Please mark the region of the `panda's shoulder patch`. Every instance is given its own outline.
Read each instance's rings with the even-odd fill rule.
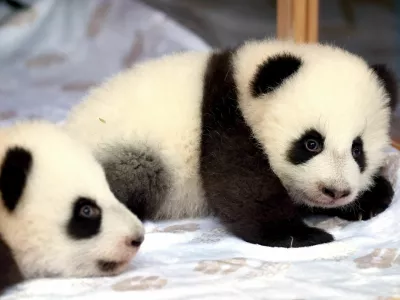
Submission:
[[[11,250],[4,240],[0,237],[0,263],[2,270],[0,277],[0,296],[7,289],[15,284],[17,284],[23,281],[23,276],[14,258]]]
[[[389,104],[392,111],[394,111],[397,105],[398,99],[398,90],[396,77],[394,73],[387,66],[383,64],[375,64],[371,66],[371,67],[374,72],[378,77],[386,92],[387,92],[390,99],[390,104]]]
[[[289,53],[281,53],[283,54],[278,54],[271,57],[258,66],[256,73],[250,85],[251,91],[253,97],[257,97],[263,94],[269,93],[275,90],[281,86],[286,80],[298,71],[302,64],[302,60],[298,57],[293,54]]]
[[[31,152],[21,147],[16,146],[8,149],[6,152],[0,168],[0,193],[5,206],[9,211],[13,211],[16,207],[20,198],[22,195],[30,172],[32,167],[33,159]]]

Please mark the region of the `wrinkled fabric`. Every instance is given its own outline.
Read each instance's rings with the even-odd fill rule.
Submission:
[[[202,50],[209,49],[208,45],[195,35],[179,25],[163,14],[137,1],[125,0],[42,0],[33,2],[31,9],[15,15],[0,26],[0,125],[12,123],[17,118],[44,118],[57,122],[62,121],[71,107],[79,102],[90,87],[100,83],[109,77],[139,62],[175,52],[189,50]]]
[[[385,174],[396,187],[396,196],[391,206],[383,213],[368,221],[349,222],[336,218],[314,218],[306,221],[313,225],[331,232],[336,238],[335,242],[310,247],[286,249],[265,247],[246,243],[232,236],[214,219],[200,219],[146,223],[146,239],[137,257],[132,261],[129,269],[121,275],[113,277],[77,279],[38,279],[25,282],[10,290],[4,299],[98,299],[103,296],[109,299],[232,299],[312,299],[318,298],[363,299],[398,299],[400,292],[400,222],[399,177],[400,155],[396,150],[388,154]]]

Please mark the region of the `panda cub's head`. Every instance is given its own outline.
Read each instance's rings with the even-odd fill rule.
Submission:
[[[115,198],[109,188],[103,170],[89,151],[56,126],[45,122],[30,122],[16,125],[12,127],[0,129],[0,235],[2,242],[0,249],[4,249],[4,243],[24,278],[45,277],[53,276],[62,277],[79,277],[113,275],[122,272],[136,254],[144,236],[144,230],[141,222]]]
[[[385,154],[384,150],[390,143],[389,135],[391,114],[396,104],[397,91],[394,77],[383,65],[369,65],[363,59],[344,50],[326,45],[314,44],[296,44],[289,42],[249,42],[236,53],[235,73],[239,95],[239,104],[255,135],[267,153],[271,166],[295,201],[309,206],[324,207],[337,207],[352,203],[360,194],[371,186],[374,177],[382,166]]]

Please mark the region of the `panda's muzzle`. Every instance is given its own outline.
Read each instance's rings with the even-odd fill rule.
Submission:
[[[337,189],[333,187],[330,187],[324,186],[322,187],[321,188],[321,193],[328,198],[333,199],[331,200],[336,200],[347,197],[348,196],[351,194],[351,190],[349,189]]]
[[[142,244],[144,240],[144,236],[139,236],[141,237],[132,238],[128,238],[126,242],[126,243],[128,247],[139,248]]]

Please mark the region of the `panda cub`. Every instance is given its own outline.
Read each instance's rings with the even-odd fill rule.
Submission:
[[[0,129],[0,263],[1,267],[0,278],[0,293],[9,287],[26,279],[41,277],[79,277],[113,275],[122,272],[137,252],[143,240],[144,232],[143,226],[139,219],[117,200],[109,188],[103,169],[88,150],[55,125],[41,121],[32,121]]]
[[[247,42],[234,49],[222,51],[178,53],[142,63],[113,77],[91,91],[84,101],[75,107],[68,118],[66,126],[74,135],[89,146],[106,170],[106,177],[116,197],[143,220],[152,220],[216,216],[231,233],[247,242],[276,247],[301,247],[334,241],[333,236],[323,230],[307,226],[303,219],[310,214],[323,214],[337,216],[350,220],[366,220],[385,210],[391,203],[393,192],[391,185],[380,173],[385,155],[384,150],[389,144],[390,119],[396,104],[396,87],[394,77],[384,65],[371,65],[361,58],[337,47],[320,44],[296,44],[292,42],[262,40]]]

